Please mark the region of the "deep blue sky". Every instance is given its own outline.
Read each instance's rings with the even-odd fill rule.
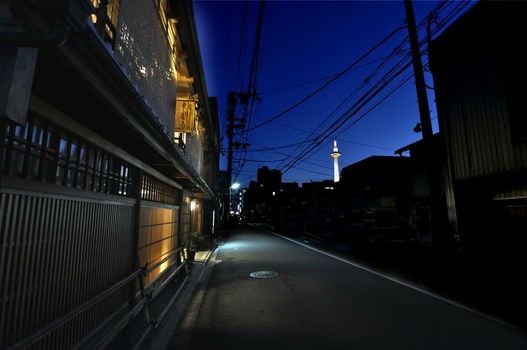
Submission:
[[[276,92],[282,89],[334,75],[349,65],[405,21],[403,1],[268,1],[265,7],[261,63],[257,88],[261,102],[251,121],[253,126],[281,112],[325,83],[328,79],[294,88]],[[275,121],[252,131],[249,140],[251,144],[246,155],[237,151],[235,158],[241,160],[234,165],[235,177],[241,161],[247,159],[236,180],[244,184],[256,179],[256,169],[264,165],[272,168],[284,166],[300,150],[293,147],[281,147],[304,141],[309,131],[313,131],[333,110],[373,72],[375,68],[408,34],[404,28],[358,65],[363,67],[351,70],[312,98]],[[419,120],[414,82],[412,78],[384,102],[339,136],[331,135],[319,151],[283,174],[283,181],[306,182],[332,178],[332,160],[330,156],[332,139],[336,137],[341,153],[340,168],[372,155],[393,155],[394,150],[417,140],[422,136],[411,130]],[[209,96],[219,97],[220,121],[223,136],[225,132],[227,101],[226,97],[229,91],[241,91],[236,78],[241,73],[243,87],[247,85],[259,1],[248,1],[246,46],[242,50],[242,65],[238,66],[244,1],[193,1]],[[414,7],[418,24],[437,5],[438,1],[415,1]],[[379,78],[409,51],[406,45],[379,71],[373,76],[371,82]],[[429,90],[431,115],[436,118],[433,90]],[[366,90],[366,86],[346,106],[351,106]],[[443,15],[455,8],[457,1],[444,8]],[[345,107],[332,117],[331,121],[344,114]],[[347,121],[345,126],[357,119],[361,112]],[[433,86],[431,76],[427,73],[427,84]],[[409,71],[393,82],[402,81]],[[227,141],[225,136],[222,143],[226,150]],[[268,148],[278,148],[273,151],[260,151]],[[432,122],[437,132],[437,119]],[[425,31],[421,30],[420,37],[424,39]],[[223,156],[222,169],[227,167]]]

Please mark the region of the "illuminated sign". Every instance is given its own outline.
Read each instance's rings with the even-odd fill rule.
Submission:
[[[192,133],[195,129],[196,107],[196,101],[189,99],[179,99],[179,97],[176,101],[176,110],[175,127],[175,131],[177,132]]]

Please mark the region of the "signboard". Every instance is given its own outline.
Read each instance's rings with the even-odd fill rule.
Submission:
[[[176,99],[176,104],[175,131],[177,132],[192,133],[195,129],[196,107],[196,101],[189,99]]]

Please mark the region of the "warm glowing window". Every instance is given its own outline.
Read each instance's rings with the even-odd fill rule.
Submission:
[[[107,6],[107,14],[108,18],[113,25],[116,26],[118,19],[119,12],[120,8],[120,0],[109,0],[109,2]]]
[[[93,23],[95,23],[97,29],[101,35],[104,33],[104,38],[114,47],[116,38],[117,28],[116,30],[119,13],[121,0],[91,0],[92,4],[95,9],[95,13],[91,16]]]
[[[94,8],[97,9],[98,9],[100,4],[100,0],[91,0],[91,2]],[[97,18],[96,14],[92,14],[91,18],[92,18],[93,23],[96,23],[97,19]]]
[[[171,21],[170,25],[167,28],[167,36],[171,52],[171,68],[174,73],[178,72],[178,67],[177,65],[178,61],[177,56],[178,50],[178,46],[179,44],[175,26],[175,21]]]
[[[141,209],[141,213],[139,226],[138,249],[139,262],[141,266],[147,265],[151,266],[170,256],[170,258],[166,260],[157,268],[145,277],[145,282],[149,283],[153,281],[165,270],[176,261],[177,256],[173,254],[178,247],[178,210],[167,208],[143,206]]]
[[[191,221],[192,232],[199,233],[201,233],[202,227],[202,207],[198,201],[194,200],[193,200],[190,207],[191,211],[191,217],[192,223]]]
[[[170,11],[167,0],[157,0],[159,14],[163,27],[166,32],[168,42],[170,48],[171,70],[175,78],[178,70],[178,62],[177,55],[179,44],[178,38],[175,26],[177,22],[169,15]]]
[[[167,28],[168,14],[167,16],[168,12],[167,0],[158,0],[159,14],[164,28],[166,29]]]

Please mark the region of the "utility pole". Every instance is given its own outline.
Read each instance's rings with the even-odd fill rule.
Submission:
[[[236,107],[239,97],[241,104],[247,104],[249,95],[248,94],[233,92],[231,91],[228,95],[227,127],[227,131],[226,133],[228,138],[227,169],[228,194],[224,193],[224,218],[226,225],[230,216],[231,198],[232,173],[233,163],[233,154],[234,148],[238,149],[242,147],[246,148],[250,145],[248,143],[234,142],[234,129],[243,129],[245,126],[245,121],[239,118],[235,118]],[[234,123],[239,122],[238,125]]]
[[[429,106],[422,64],[418,37],[415,20],[415,17],[413,9],[412,0],[404,0],[406,15],[406,19],[409,35],[409,36],[415,80],[421,126],[423,139],[425,143],[431,140],[433,136]]]
[[[418,38],[413,7],[412,0],[404,0],[406,15],[406,19],[409,35],[413,65],[418,103],[424,148],[425,148],[425,164],[428,177],[430,196],[430,210],[433,246],[441,250],[445,248],[446,238],[445,226],[442,223],[441,188],[439,175],[441,158],[437,157],[437,153],[433,143],[433,136],[428,99],[425,82]]]
[[[226,193],[224,193],[224,227],[227,227],[230,216],[231,190],[232,173],[233,153],[234,127],[234,115],[236,107],[237,99],[235,92],[229,92],[228,97],[227,122],[227,132],[226,132],[228,139],[227,170],[227,184],[228,188]]]
[[[227,175],[229,187],[231,185],[232,177],[233,148],[234,130],[234,117],[235,109],[237,101],[235,92],[230,92],[228,95],[228,105],[227,126],[228,148],[228,154]]]

